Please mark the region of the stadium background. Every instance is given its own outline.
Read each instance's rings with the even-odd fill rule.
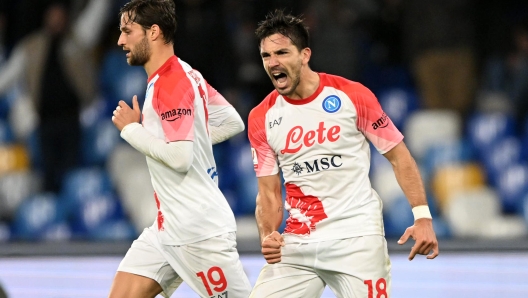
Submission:
[[[423,4],[435,16],[444,16],[444,40],[454,42],[448,46],[469,49],[476,62],[476,71],[468,80],[476,83],[466,111],[449,107],[429,108],[421,93],[411,65],[420,52],[409,47],[408,37],[419,38],[410,27],[436,21],[423,11],[413,14],[418,4],[412,0],[312,0],[308,1],[194,0],[176,0],[179,26],[176,36],[176,54],[194,67],[235,106],[246,121],[249,110],[273,89],[262,68],[253,32],[257,24],[272,8],[285,8],[295,14],[303,13],[311,29],[313,56],[311,66],[314,70],[341,75],[364,84],[376,94],[385,111],[403,132],[407,143],[421,168],[442,254],[436,261],[416,260],[408,263],[405,258],[410,246],[397,247],[396,240],[412,222],[412,214],[387,161],[373,149],[371,173],[372,183],[383,199],[385,227],[393,262],[393,297],[528,297],[528,115],[528,3],[524,1],[500,1],[457,0]],[[97,96],[81,113],[83,151],[78,167],[65,175],[60,193],[42,192],[41,155],[37,136],[38,118],[24,99],[24,82],[17,83],[0,96],[0,282],[10,297],[104,297],[119,260],[137,234],[155,218],[154,201],[144,158],[122,140],[109,118],[118,100],[131,101],[132,95],[145,96],[146,76],[142,68],[127,66],[123,51],[115,44],[119,35],[117,11],[126,1],[108,0],[108,9],[97,19],[105,25],[94,52],[98,62]],[[239,248],[253,282],[263,262],[258,255],[259,246],[253,214],[255,205],[256,185],[246,133],[214,147],[220,186],[237,216]],[[41,26],[43,12],[51,0],[0,1],[0,73],[18,41]],[[72,10],[72,18],[86,7],[88,0],[64,0]],[[432,32],[422,32],[425,44],[433,45],[427,50],[442,51],[447,44],[435,44]],[[184,288],[176,292],[175,297],[195,297]]]

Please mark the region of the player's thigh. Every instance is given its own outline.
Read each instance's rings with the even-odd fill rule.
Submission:
[[[166,297],[170,296],[182,282],[182,280],[166,259],[161,251],[161,245],[159,244],[155,235],[148,227],[143,232],[138,239],[134,241],[117,269],[118,273],[115,278],[111,293],[115,293],[116,297],[151,297],[149,296],[142,296],[136,293],[150,293],[154,291],[157,294],[161,292]],[[120,296],[122,292],[129,293],[128,295]]]
[[[390,294],[391,282],[391,266],[385,238],[380,235],[373,235],[333,241],[335,243],[324,243],[329,247],[323,247],[323,251],[327,252],[323,261],[318,262],[318,273],[328,285],[337,297],[344,297],[365,298],[369,297],[380,298],[388,298]]]
[[[321,297],[324,290],[325,284],[323,280],[312,270],[306,267],[289,264],[275,263],[277,264],[266,264],[262,269],[250,296],[252,298],[262,298],[266,297],[273,298],[296,298],[305,297],[309,298],[313,297],[316,298]]]
[[[222,298],[226,297],[235,298],[247,298],[251,290],[251,285],[245,273],[236,248],[236,236],[233,231],[232,233],[228,233],[195,243],[181,246],[168,246],[167,252],[171,255],[169,261],[183,279],[195,292],[199,293],[201,297],[209,297]]]

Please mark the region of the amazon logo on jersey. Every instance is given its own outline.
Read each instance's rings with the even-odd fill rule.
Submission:
[[[387,127],[389,123],[389,119],[385,112],[382,115],[376,122],[372,123],[372,126],[374,130],[378,129],[379,128],[383,128]]]
[[[192,115],[192,113],[191,109],[183,109],[177,108],[179,109],[174,109],[164,112],[161,113],[161,120],[165,120],[171,122],[179,119],[183,116],[188,116]]]

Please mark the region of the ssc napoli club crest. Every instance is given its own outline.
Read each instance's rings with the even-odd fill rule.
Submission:
[[[334,95],[332,95],[325,98],[322,103],[322,106],[325,111],[329,113],[333,113],[337,112],[340,108],[341,106],[341,102],[340,98]]]

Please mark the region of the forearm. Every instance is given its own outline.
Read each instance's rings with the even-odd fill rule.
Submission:
[[[190,168],[193,162],[193,142],[187,141],[183,141],[166,143],[164,140],[157,138],[152,135],[139,123],[132,123],[125,126],[121,132],[121,137],[127,141],[131,146],[145,155],[163,163],[177,172],[187,172]]]
[[[419,172],[418,167],[414,159],[409,155],[402,157],[397,163],[393,164],[393,169],[397,180],[403,192],[407,198],[411,207],[414,207],[422,205],[427,205],[427,201],[425,192],[422,180]]]
[[[280,192],[277,198],[277,194],[267,195],[266,194],[262,195],[259,193],[257,196],[257,201],[255,214],[260,237],[261,241],[268,235],[274,231],[278,230],[282,222],[283,216],[283,207],[282,200]]]

